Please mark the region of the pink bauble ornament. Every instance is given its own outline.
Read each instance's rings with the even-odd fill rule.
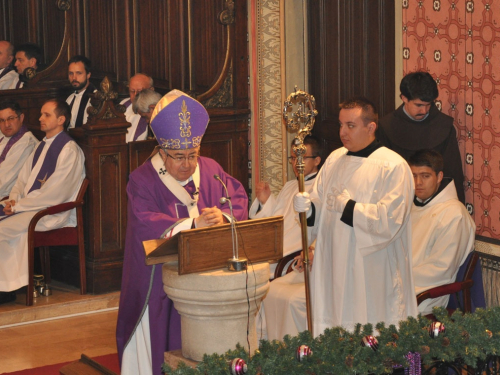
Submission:
[[[247,373],[247,365],[243,359],[239,358],[236,358],[231,361],[230,369],[231,371],[231,375],[243,375]]]
[[[444,334],[445,332],[445,327],[443,323],[439,322],[432,322],[430,326],[429,327],[429,334],[431,338],[435,338],[439,336],[440,334]]]
[[[309,357],[313,354],[312,351],[309,346],[305,345],[301,345],[297,350],[296,355],[297,360],[300,362],[302,362],[304,358]]]
[[[373,351],[377,351],[378,349],[378,341],[374,336],[368,335],[369,336],[364,336],[361,342],[362,347],[363,346],[370,347]]]

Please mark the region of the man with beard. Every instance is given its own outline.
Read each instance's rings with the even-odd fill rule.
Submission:
[[[71,121],[69,127],[70,128],[80,127],[87,122],[88,114],[87,109],[90,105],[91,94],[96,91],[95,87],[89,80],[91,73],[91,62],[87,57],[80,55],[76,55],[69,60],[68,65],[68,78],[74,92],[65,100],[70,105],[71,111]]]

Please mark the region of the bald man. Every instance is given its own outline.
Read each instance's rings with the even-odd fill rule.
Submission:
[[[135,113],[132,105],[137,94],[143,90],[149,89],[154,90],[153,84],[154,84],[153,80],[149,75],[142,73],[138,73],[130,78],[128,84],[130,97],[123,100],[119,103],[127,108],[125,114],[126,119],[131,125],[128,129],[126,137],[126,142],[145,140],[147,138],[148,120]]]
[[[11,65],[14,58],[14,46],[9,42],[1,39],[0,44],[0,90],[10,89],[11,87],[18,76],[15,70]]]

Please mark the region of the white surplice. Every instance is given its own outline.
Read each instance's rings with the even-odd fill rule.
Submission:
[[[127,129],[126,139],[126,143],[134,141],[134,136],[141,117],[139,114],[134,114],[132,107],[132,102],[126,109],[124,114],[127,122],[128,122],[132,125]],[[139,135],[136,141],[145,140],[147,137],[147,128],[141,135]],[[119,103],[123,105],[131,98],[126,98]]]
[[[252,204],[249,211],[249,218],[252,219],[264,218],[274,216],[284,216],[283,229],[284,233],[283,244],[283,257],[298,250],[302,250],[302,239],[299,215],[294,209],[293,204],[293,198],[298,192],[298,183],[295,179],[287,182],[279,193],[277,197],[273,194],[271,194],[265,204],[261,206],[259,200],[255,199]],[[314,182],[314,178],[308,181],[304,181],[304,187],[306,192],[311,192]],[[276,264],[271,264],[271,277],[273,277]],[[261,208],[259,212],[259,207]]]
[[[285,334],[295,335],[302,330],[306,329],[305,304],[300,297],[305,296],[304,281],[304,274],[286,275],[271,282],[269,290],[265,298],[262,302],[260,312],[257,316],[256,327],[262,327],[263,333],[262,337],[270,340],[277,339],[281,340]],[[254,219],[281,215],[284,217],[283,228],[284,235],[283,242],[283,257],[298,250],[302,250],[302,238],[299,215],[293,208],[293,198],[298,192],[298,181],[294,179],[286,183],[277,196],[271,194],[265,204],[261,205],[258,199],[254,200],[249,211],[249,218]],[[305,191],[311,192],[314,182],[314,178],[304,181]],[[270,277],[274,279],[274,273],[277,264],[273,262],[270,266]]]
[[[20,89],[24,86],[24,82],[20,81],[20,77],[18,73],[16,71],[16,75],[14,78],[11,82],[9,87],[7,88],[10,89]],[[19,85],[19,87],[15,87]]]
[[[38,143],[38,141],[29,130],[14,144],[8,152],[4,161],[0,165],[0,199],[6,196],[8,196],[13,186],[22,167],[27,159]],[[3,151],[11,137],[4,137],[0,142],[0,155]]]
[[[346,148],[337,149],[329,156],[317,177],[311,197],[316,207],[315,225],[312,229],[311,241],[316,237],[316,249],[311,275],[311,285],[313,332],[316,337],[327,328],[339,326],[352,330],[357,323],[375,323],[397,324],[408,317],[417,315],[417,308],[413,285],[411,263],[411,238],[410,213],[414,192],[412,172],[405,160],[389,149],[381,146],[367,157],[348,156]],[[353,215],[353,228],[340,220],[342,215],[333,208],[334,197],[345,189],[348,191],[355,204]]]
[[[18,80],[19,76],[15,69],[7,73],[1,78],[0,79],[0,90],[12,89],[15,88],[15,84]],[[0,74],[2,74],[5,68],[4,69],[0,69]]]
[[[467,210],[458,199],[454,183],[450,182],[436,197],[423,207],[413,205],[411,213],[413,242],[412,240],[413,275],[416,295],[430,288],[454,282],[459,268],[473,249],[475,234],[475,224]],[[433,307],[438,306],[447,307],[449,295],[437,298],[425,300],[418,307],[419,314],[431,314]]]
[[[21,169],[16,182],[9,196],[9,200],[15,200],[16,215],[0,221],[0,291],[12,291],[28,284],[27,233],[27,227],[32,217],[39,211],[50,206],[71,201],[75,199],[85,175],[84,160],[83,152],[74,141],[70,141],[64,146],[59,155],[54,172],[47,180],[40,189],[28,193],[43,163],[49,146],[57,136],[48,139],[44,139],[46,143],[34,168],[32,170],[32,163],[35,151],[33,151]],[[44,217],[37,223],[36,231],[45,231],[62,227],[76,225],[76,210],[70,211]]]

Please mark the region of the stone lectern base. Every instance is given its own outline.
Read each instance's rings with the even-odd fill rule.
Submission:
[[[249,266],[247,271],[231,272],[226,269],[187,275],[178,275],[177,262],[171,262],[163,265],[163,277],[164,289],[181,316],[182,334],[182,356],[197,361],[201,361],[204,354],[210,354],[214,353],[223,354],[227,351],[235,348],[238,343],[253,352],[258,348],[258,343],[255,325],[255,317],[262,299],[268,291],[269,285],[269,263],[256,264]],[[247,324],[248,326],[248,341],[247,338]]]

